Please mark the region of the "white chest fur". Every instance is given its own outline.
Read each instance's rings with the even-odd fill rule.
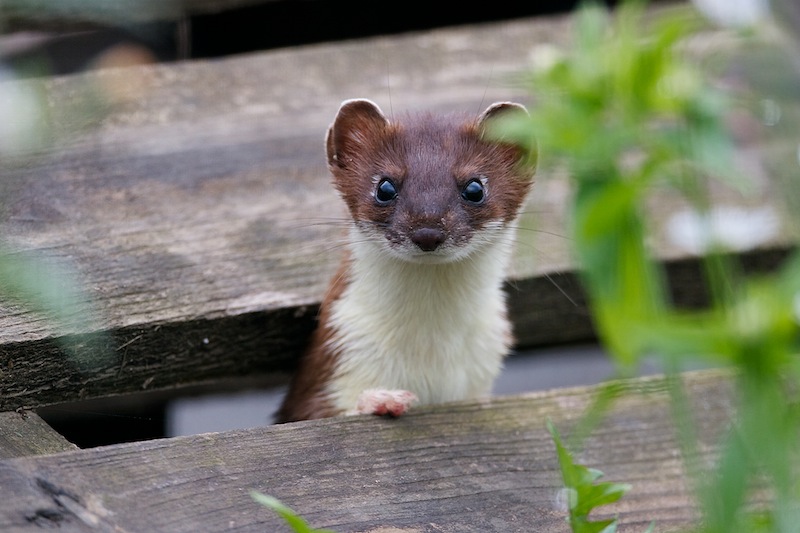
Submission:
[[[492,241],[458,262],[435,264],[410,263],[377,251],[373,243],[354,239],[352,268],[350,282],[341,297],[332,305],[331,324],[336,333],[333,344],[340,354],[328,392],[338,409],[350,410],[355,406],[358,395],[365,389],[403,389],[415,393],[422,404],[434,403],[480,397],[488,394],[511,342],[510,328],[505,311],[505,296],[502,287],[513,239],[512,229],[504,228]]]

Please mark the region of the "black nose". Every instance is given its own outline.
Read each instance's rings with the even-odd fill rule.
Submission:
[[[414,231],[411,235],[411,241],[419,247],[423,251],[428,252],[436,250],[445,240],[445,236],[444,232],[438,229],[430,228],[421,228]]]

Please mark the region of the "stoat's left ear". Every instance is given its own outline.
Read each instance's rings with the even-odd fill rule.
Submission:
[[[496,102],[489,106],[478,118],[478,123],[482,130],[485,130],[487,123],[501,116],[515,116],[511,114],[519,114],[526,117],[529,116],[526,107],[521,104],[510,102]]]
[[[529,133],[519,136],[520,123],[524,124],[530,116],[525,106],[512,102],[498,102],[489,106],[478,118],[478,126],[481,137],[504,146],[513,153],[516,160],[524,164],[535,171],[538,158],[538,147],[534,136]],[[498,119],[501,123],[508,120],[507,126],[503,123],[497,124]],[[527,132],[528,126],[524,125],[523,129]]]
[[[367,99],[350,99],[342,103],[333,122],[328,130],[326,138],[326,149],[329,168],[339,167],[344,168],[357,152],[363,151],[365,144],[379,137],[389,124],[388,120],[377,104]]]

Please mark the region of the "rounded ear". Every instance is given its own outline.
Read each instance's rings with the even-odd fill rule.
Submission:
[[[500,123],[500,128],[494,127],[492,123],[498,120],[505,121],[510,119],[509,126],[517,120],[523,121],[531,117],[524,105],[512,102],[498,102],[491,105],[479,116],[477,124],[481,135],[494,142],[504,145],[515,152],[517,160],[535,170],[538,158],[538,148],[535,139],[531,136],[523,142],[514,139],[515,135],[510,135],[503,131],[504,124]]]
[[[497,102],[490,105],[478,118],[478,124],[482,131],[485,131],[486,124],[490,121],[502,116],[513,116],[512,114],[520,113],[526,117],[529,116],[526,107],[521,104],[510,102]]]
[[[381,133],[389,123],[382,111],[375,103],[367,99],[349,99],[342,103],[333,122],[328,129],[326,139],[326,149],[328,166],[344,167],[354,151],[357,151],[363,147],[366,141]]]

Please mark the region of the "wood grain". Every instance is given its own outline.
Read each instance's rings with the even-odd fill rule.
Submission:
[[[69,531],[286,531],[271,512],[251,502],[249,490],[272,494],[302,514],[316,527],[329,527],[341,532],[369,531],[440,532],[568,532],[558,494],[561,483],[553,445],[544,423],[549,417],[564,434],[590,402],[595,388],[578,388],[423,409],[396,420],[367,417],[347,417],[248,430],[145,442],[46,456],[0,461],[0,530],[25,532],[56,524]],[[688,525],[696,516],[686,490],[686,479],[677,448],[664,383],[650,377],[625,383],[626,395],[621,397],[578,459],[584,464],[604,470],[607,480],[631,483],[634,489],[618,504],[603,510],[598,516],[619,515],[622,532],[641,531],[654,519],[660,532]],[[716,371],[691,374],[685,380],[707,460],[713,456],[717,437],[730,419],[731,401],[729,377]]]
[[[511,80],[544,48],[569,39],[570,18],[546,17],[274,51],[219,60],[113,69],[80,75],[11,83],[27,94],[42,96],[47,134],[27,155],[4,159],[0,232],[5,246],[71,270],[89,301],[80,321],[61,326],[12,302],[0,302],[0,411],[258,373],[285,376],[304,345],[325,287],[339,259],[346,222],[344,208],[330,185],[321,147],[325,131],[343,98],[366,97],[375,100],[391,115],[420,110],[480,112],[491,100],[526,100],[526,90]],[[585,340],[594,335],[572,263],[565,221],[569,187],[563,175],[543,167],[519,225],[517,254],[509,288],[515,330],[522,346]],[[659,225],[686,205],[665,192],[653,201],[654,246],[665,261],[694,260],[669,240]],[[773,209],[767,185],[751,198],[723,189],[714,193],[717,204]],[[787,248],[789,241],[781,234],[756,246],[759,251]],[[694,294],[702,278],[684,278],[683,294]],[[752,150],[742,150],[741,157],[757,167]]]
[[[32,455],[50,454],[77,449],[77,447],[70,443],[42,420],[39,416],[31,412],[22,411],[0,413],[0,459],[7,459],[13,457]]]

